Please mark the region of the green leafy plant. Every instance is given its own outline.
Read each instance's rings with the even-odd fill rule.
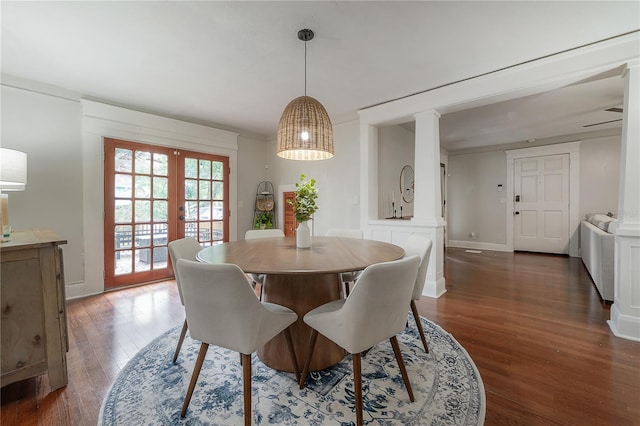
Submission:
[[[269,229],[273,228],[272,218],[273,219],[272,213],[258,213],[256,216],[254,224],[254,229]]]
[[[302,173],[300,176],[300,182],[296,183],[295,200],[288,200],[288,203],[292,205],[296,221],[299,223],[309,220],[318,208],[316,201],[318,196],[318,192],[315,186],[316,181],[313,179],[306,180],[307,177]]]

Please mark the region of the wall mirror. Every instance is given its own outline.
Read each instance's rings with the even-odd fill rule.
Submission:
[[[410,165],[406,165],[401,169],[400,180],[400,190],[403,201],[409,203],[413,202],[414,196],[414,169]]]

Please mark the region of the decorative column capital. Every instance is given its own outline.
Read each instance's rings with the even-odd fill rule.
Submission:
[[[421,117],[423,118],[426,117],[434,117],[438,119],[441,117],[441,114],[437,111],[433,109],[429,109],[429,110],[420,111],[420,112],[413,114],[416,119],[416,120]]]
[[[623,78],[625,78],[628,72],[632,69],[640,68],[640,58],[637,58],[627,62],[621,76]]]

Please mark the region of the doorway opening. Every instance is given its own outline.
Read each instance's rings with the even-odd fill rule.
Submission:
[[[297,224],[294,213],[293,207],[290,203],[295,199],[295,193],[291,191],[283,192],[283,196],[284,202],[283,201],[284,225],[284,231],[285,237],[296,237],[296,232]]]

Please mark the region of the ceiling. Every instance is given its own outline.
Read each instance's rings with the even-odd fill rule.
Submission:
[[[62,88],[78,96],[181,119],[251,134],[267,139],[275,137],[278,121],[287,102],[304,93],[304,44],[295,37],[300,28],[311,28],[317,36],[307,44],[307,94],[321,100],[335,124],[356,118],[357,110],[640,29],[640,1],[487,2],[483,1],[345,2],[322,1],[272,2],[217,1],[139,2],[1,2],[1,67],[4,82],[25,81]],[[606,75],[585,82],[538,95],[443,115],[440,128],[443,146],[450,150],[544,138],[620,126],[620,121],[588,127],[582,126],[621,118],[621,114],[604,110],[622,105],[623,87],[621,77]]]

